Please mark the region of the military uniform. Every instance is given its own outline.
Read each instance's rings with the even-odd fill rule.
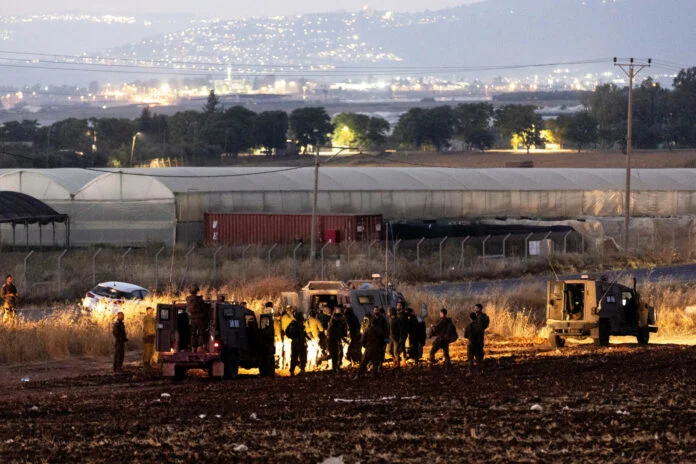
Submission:
[[[308,336],[305,328],[305,324],[299,320],[297,316],[286,328],[286,336],[291,339],[291,349],[290,374],[293,375],[296,367],[300,367],[300,373],[304,373],[307,361],[307,342]]]
[[[18,291],[16,287],[13,283],[6,283],[2,285],[1,295],[4,302],[3,306],[4,312],[4,321],[14,321],[16,317],[16,302]]]
[[[383,313],[381,312],[375,317],[374,322],[377,326],[381,337],[379,341],[378,351],[378,355],[377,364],[378,370],[381,370],[385,357],[385,352],[387,345],[387,341],[389,337],[389,323]]]
[[[115,349],[113,367],[114,372],[121,372],[125,355],[125,343],[128,341],[125,326],[123,321],[118,320],[114,323],[112,332],[115,340]]]
[[[202,297],[192,293],[186,299],[187,313],[188,311],[190,322],[190,331],[191,340],[190,344],[193,350],[195,350],[200,347],[206,347],[207,341],[209,320],[208,309],[204,302]]]
[[[339,371],[343,358],[342,340],[347,336],[347,329],[344,315],[337,311],[331,318],[328,328],[328,348],[333,370],[335,372]]]
[[[475,359],[479,366],[480,369],[484,354],[484,330],[482,317],[476,317],[469,323],[465,329],[465,336],[468,340],[467,353],[467,357],[470,373],[473,369]]]
[[[350,337],[350,341],[347,352],[347,358],[352,363],[360,363],[362,358],[361,337],[361,329],[360,322],[352,309],[349,308],[346,312],[345,317]]]
[[[146,314],[143,319],[143,363],[145,366],[149,366],[154,355],[155,349],[156,327],[156,319],[154,315]]]
[[[382,358],[379,352],[383,352],[382,345],[386,335],[382,332],[380,324],[376,321],[377,317],[372,317],[364,331],[362,338],[362,346],[364,350],[357,376],[359,377],[365,374],[369,366],[372,365],[374,374],[378,374]]]
[[[443,351],[445,363],[446,367],[451,365],[449,353],[449,346],[450,342],[448,336],[449,326],[453,324],[453,323],[449,317],[442,317],[435,326],[431,335],[434,339],[431,347],[430,356],[430,363],[435,364],[435,356],[439,350]]]
[[[399,368],[401,356],[402,336],[402,323],[398,316],[389,317],[389,342],[387,351],[391,356],[395,366]]]

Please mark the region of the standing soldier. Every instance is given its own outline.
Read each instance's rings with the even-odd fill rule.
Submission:
[[[395,367],[400,367],[400,359],[401,355],[400,351],[402,330],[401,327],[401,322],[397,315],[395,308],[389,306],[388,310],[389,320],[389,342],[387,351],[391,356]]]
[[[286,336],[291,339],[291,346],[290,375],[294,376],[295,367],[300,367],[300,374],[304,374],[307,361],[307,344],[308,336],[305,329],[304,316],[296,309],[294,313],[294,318],[287,327],[285,333]]]
[[[151,307],[147,307],[145,315],[143,319],[143,365],[146,367],[150,366],[155,350],[156,324],[154,313],[154,309]]]
[[[16,301],[19,296],[18,290],[14,284],[12,275],[7,275],[6,278],[5,283],[2,287],[2,297],[4,301],[3,310],[4,308],[4,321],[9,322],[14,322],[16,317]]]
[[[334,373],[337,373],[340,369],[343,357],[343,340],[347,335],[347,331],[346,322],[340,308],[336,307],[328,325],[328,347],[332,365],[332,369]]]
[[[347,307],[345,317],[350,337],[350,342],[348,347],[347,356],[351,364],[356,364],[361,362],[362,355],[361,340],[361,327],[360,322],[351,307]]]
[[[372,365],[374,375],[379,374],[382,356],[379,354],[383,352],[382,345],[386,335],[382,330],[381,324],[378,323],[379,311],[375,306],[372,316],[366,316],[367,323],[364,326],[364,331],[361,343],[365,349],[363,354],[358,373],[355,378],[356,380],[360,377],[365,374],[369,366]]]
[[[443,350],[445,365],[447,368],[451,367],[451,363],[449,353],[449,345],[451,342],[456,341],[456,328],[453,322],[447,315],[447,308],[442,308],[440,312],[441,317],[437,324],[432,329],[431,337],[433,338],[433,341],[430,353],[430,364],[435,365],[435,356],[439,350]]]
[[[207,341],[208,321],[209,317],[207,308],[203,301],[203,299],[199,294],[199,287],[195,284],[189,290],[190,294],[186,298],[186,305],[190,320],[191,342],[191,347],[193,351],[204,349]]]
[[[377,307],[376,306],[377,314],[375,318],[375,322],[379,328],[379,332],[382,336],[379,347],[378,352],[378,358],[377,362],[378,370],[381,371],[383,362],[385,358],[386,350],[388,343],[390,331],[389,323],[387,320],[384,309],[385,308]]]
[[[480,349],[481,362],[483,361],[485,354],[484,350],[485,338],[485,332],[488,328],[490,324],[490,319],[488,315],[483,312],[483,306],[479,303],[477,303],[474,308],[477,319],[481,326],[482,331],[481,340],[481,351]]]
[[[125,353],[125,345],[128,340],[124,323],[124,312],[117,312],[117,321],[114,323],[112,332],[115,340],[115,349],[113,367],[114,373],[122,372]]]
[[[472,312],[470,315],[471,320],[465,329],[465,336],[468,340],[467,354],[468,368],[468,373],[469,375],[473,373],[474,363],[475,359],[479,370],[482,371],[484,335],[483,322],[483,318],[476,312]]]

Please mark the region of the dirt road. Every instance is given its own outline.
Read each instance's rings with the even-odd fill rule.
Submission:
[[[380,377],[355,381],[347,374],[312,373],[302,377],[246,378],[218,383],[198,375],[176,384],[135,368],[125,375],[85,374],[63,379],[65,373],[13,385],[7,371],[0,406],[0,462],[321,462],[332,456],[350,462],[696,462],[696,349],[677,345],[654,345],[646,348],[625,344],[602,348],[580,345],[556,352],[537,342],[521,340],[488,344],[490,357],[484,374],[465,378],[461,341],[455,349],[456,368],[448,372],[440,367],[389,369]],[[96,372],[93,364],[85,372]]]

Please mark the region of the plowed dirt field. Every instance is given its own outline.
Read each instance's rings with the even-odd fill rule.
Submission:
[[[157,373],[130,366],[124,375],[84,373],[65,378],[65,373],[24,382],[5,378],[0,405],[0,463],[29,462],[183,462],[322,462],[333,456],[336,462],[554,462],[696,462],[696,348],[676,345],[653,345],[645,348],[629,344],[600,348],[578,344],[557,352],[536,341],[490,342],[484,373],[466,377],[461,341],[454,348],[455,366],[450,372],[439,366],[389,368],[379,377],[353,380],[354,369],[337,375],[322,372],[296,377],[259,378],[249,375],[230,381],[214,381],[194,372],[179,384],[160,378]]]

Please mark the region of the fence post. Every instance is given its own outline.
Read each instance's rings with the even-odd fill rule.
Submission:
[[[398,255],[399,244],[400,244],[402,240],[400,239],[398,239],[394,242],[393,247],[393,251],[395,266],[396,268],[398,258],[397,253]]]
[[[585,253],[585,238],[584,234],[581,233],[580,235],[581,239],[581,250],[580,250],[582,255],[586,254]]]
[[[123,278],[124,282],[127,278],[127,275],[125,261],[126,256],[132,251],[132,248],[128,248],[125,253],[121,256],[122,266]]]
[[[297,266],[297,253],[299,249],[303,246],[303,242],[301,242],[297,244],[293,250],[293,276],[295,281],[297,281],[298,277]]]
[[[534,234],[535,233],[531,232],[525,237],[525,262],[529,261],[528,260],[529,252],[529,241]]]
[[[57,280],[58,278],[57,284],[57,288],[60,293],[62,290],[62,260],[65,255],[68,251],[68,249],[64,249],[64,250],[59,256],[57,262],[58,260],[57,271],[58,269]]]
[[[374,240],[369,244],[368,249],[368,261],[372,260],[371,259],[371,250],[374,245],[378,242],[378,240]]]
[[[486,244],[487,242],[491,237],[490,233],[483,241],[482,244],[482,256],[485,263],[486,257]]]
[[[155,255],[155,286],[156,290],[159,290],[159,267],[158,263],[160,254],[167,248],[164,245]]]
[[[448,238],[446,235],[440,242],[439,245],[439,270],[440,278],[442,278],[443,274],[443,257],[442,253],[443,251],[443,247]]]
[[[182,277],[182,279],[179,286],[179,291],[183,290],[187,280],[189,269],[190,271],[190,258],[191,254],[195,251],[195,244],[193,244],[190,249],[189,249],[185,255],[185,264],[186,262],[184,273]]]
[[[92,257],[92,285],[96,287],[96,261],[97,257],[103,250],[102,248],[98,248],[97,250]]]
[[[268,251],[267,256],[267,275],[270,279],[271,275],[271,267],[272,251],[279,245],[276,243],[272,245]]]
[[[252,245],[248,245],[243,249],[242,254],[242,281],[246,283],[246,253],[251,246]]]
[[[543,241],[544,241],[548,240],[552,233],[550,230],[544,237]],[[551,253],[548,254],[553,254],[554,251],[552,246],[552,248]],[[553,245],[553,241],[552,239],[552,243]]]
[[[218,246],[215,250],[213,254],[213,265],[211,282],[214,288],[215,286],[216,288],[217,280],[217,257],[218,253],[222,250],[223,246]]]
[[[511,237],[511,233],[508,233],[505,237],[502,244],[502,250],[503,258],[507,257],[506,256],[506,244],[507,240]]]
[[[460,256],[459,267],[462,268],[464,267],[464,263],[465,245],[470,239],[470,236],[466,236],[462,241],[460,245]]]
[[[321,249],[321,280],[324,280],[324,267],[325,262],[324,257],[324,252],[325,248],[331,244],[332,242],[330,239]]]
[[[567,241],[568,237],[572,232],[573,231],[569,231],[564,235],[563,240],[563,253],[566,254],[567,254]]]
[[[28,259],[35,253],[33,249],[25,256],[24,260],[23,277],[22,282],[23,280],[23,285],[26,290],[24,291],[28,291],[28,282],[27,278],[28,270]]]
[[[416,259],[417,257],[417,267],[419,267],[421,266],[420,255],[420,248],[422,244],[425,240],[425,236],[418,241],[416,249],[417,254]]]

